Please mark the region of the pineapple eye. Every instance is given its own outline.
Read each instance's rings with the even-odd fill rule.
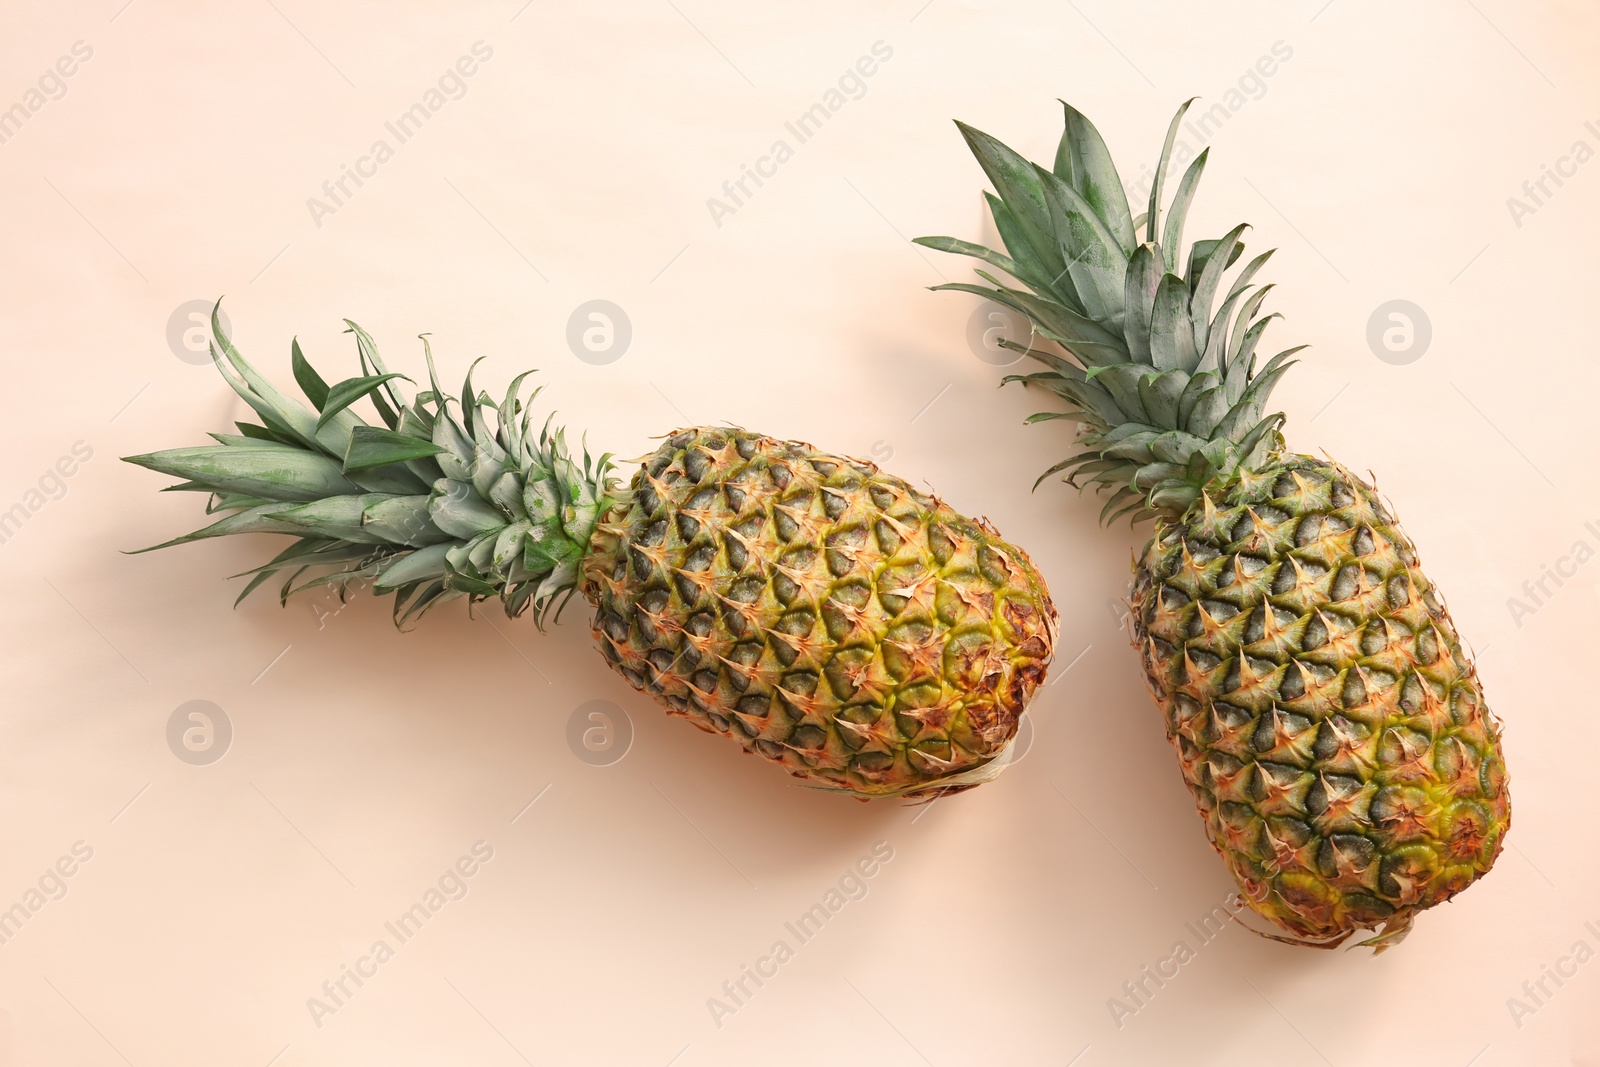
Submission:
[[[729,568],[736,573],[742,571],[748,563],[748,553],[741,542],[730,533],[723,538],[723,546]]]
[[[647,525],[634,539],[637,544],[647,547],[659,547],[665,539],[667,524],[665,519],[661,519]]]
[[[773,697],[769,694],[746,695],[737,702],[736,708],[741,715],[761,718],[765,718],[770,714]]]
[[[686,450],[683,460],[683,467],[685,474],[692,483],[699,484],[712,467],[712,460],[698,447]]]

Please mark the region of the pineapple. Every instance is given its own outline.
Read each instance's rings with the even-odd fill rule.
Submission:
[[[239,355],[213,312],[213,361],[231,386],[261,417],[208,445],[129,457],[127,461],[186,480],[171,488],[212,493],[209,509],[227,517],[156,548],[229,534],[281,533],[296,540],[253,573],[240,598],[282,573],[281,599],[315,587],[394,593],[394,621],[402,627],[445,600],[500,598],[511,617],[530,609],[541,630],[579,590],[595,607],[593,631],[605,659],[634,687],[706,731],[725,736],[817,787],[870,797],[929,798],[986,782],[1006,766],[1024,707],[1045,676],[1055,640],[1055,612],[1043,582],[1026,555],[983,521],[973,521],[873,465],[729,426],[675,430],[621,488],[609,456],[572,458],[560,429],[532,429],[519,375],[499,404],[473,389],[470,370],[460,402],[440,389],[429,350],[430,389],[406,399],[366,333],[353,323],[363,374],[329,386],[293,346],[292,369],[311,409],[282,393]],[[368,424],[350,406],[368,396],[383,425]]]
[[[1276,939],[1331,948],[1361,929],[1377,951],[1401,941],[1419,912],[1451,898],[1489,870],[1502,849],[1510,814],[1500,727],[1439,593],[1420,568],[1416,551],[1373,486],[1336,463],[1287,451],[1282,414],[1262,414],[1298,347],[1256,364],[1256,349],[1273,315],[1259,314],[1270,287],[1252,284],[1271,251],[1252,258],[1223,290],[1225,275],[1242,254],[1244,225],[1183,250],[1184,220],[1208,156],[1203,150],[1185,172],[1162,222],[1163,183],[1186,102],[1168,130],[1145,214],[1135,220],[1104,142],[1092,124],[1070,105],[1053,169],[1030,163],[994,138],[957,123],[998,194],[987,198],[1006,253],[947,237],[920,238],[923,245],[980,259],[1020,284],[977,270],[986,283],[937,286],[980,294],[1027,315],[1042,343],[1016,346],[1046,369],[1010,378],[1046,388],[1065,404],[1030,421],[1071,418],[1080,425],[1079,450],[1041,475],[1111,491],[1101,518],[1153,518],[1154,530],[1135,565],[1131,610],[1135,646],[1209,836],[1253,910],[1281,930]]]

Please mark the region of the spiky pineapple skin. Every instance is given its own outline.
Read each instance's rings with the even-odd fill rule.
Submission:
[[[1399,941],[1418,912],[1446,900],[1491,869],[1511,821],[1500,730],[1441,598],[1420,569],[1414,548],[1371,486],[1335,463],[1280,452],[1213,498],[1209,495],[1180,523],[1161,523],[1137,565],[1132,602],[1135,642],[1209,836],[1254,910],[1296,939],[1337,944],[1355,930],[1384,927],[1379,946]]]
[[[594,635],[606,659],[636,688],[707,731],[720,734],[816,785],[871,796],[926,796],[965,786],[956,776],[977,770],[1002,753],[1015,735],[1023,708],[1045,675],[1055,639],[1055,612],[1043,582],[1026,555],[981,521],[972,521],[871,464],[733,428],[692,428],[674,432],[632,478],[630,501],[600,522],[585,562],[583,593],[595,606]]]

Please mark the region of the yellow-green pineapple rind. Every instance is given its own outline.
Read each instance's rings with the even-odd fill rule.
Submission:
[[[1418,566],[1415,551],[1372,487],[1332,462],[1281,453],[1179,522],[1161,522],[1139,563],[1133,599],[1136,645],[1210,837],[1254,910],[1300,939],[1337,944],[1355,930],[1384,926],[1383,945],[1399,940],[1417,912],[1447,900],[1491,869],[1511,817],[1498,726],[1441,598]]]
[[[707,731],[722,735],[815,785],[870,796],[924,796],[965,788],[999,769],[1028,699],[1043,679],[1055,642],[1055,612],[1042,581],[1025,554],[993,531],[866,462],[818,452],[806,445],[726,427],[678,430],[635,473],[627,503],[600,522],[585,566],[583,592],[596,606],[594,632],[605,657],[633,686]]]

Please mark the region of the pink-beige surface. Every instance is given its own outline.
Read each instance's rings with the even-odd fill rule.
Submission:
[[[110,2],[10,5],[0,18],[0,322],[6,386],[0,393],[0,1065],[805,1064],[1213,1064],[1272,1061],[1478,1066],[1600,1063],[1600,866],[1595,850],[1594,644],[1600,633],[1600,478],[1593,428],[1600,81],[1590,60],[1600,15],[1580,3],[1101,3],[762,4],[651,0],[609,6]],[[957,116],[1048,160],[1065,96],[1098,124],[1130,183],[1153,160],[1175,104],[1196,93],[1210,119],[1184,136],[1214,149],[1188,232],[1210,237],[1248,219],[1254,250],[1276,245],[1273,338],[1314,344],[1276,393],[1292,444],[1376,473],[1475,649],[1490,701],[1505,723],[1515,822],[1497,870],[1380,957],[1277,946],[1226,920],[1231,881],[1206,843],[1119,613],[1137,534],[1095,526],[1097,503],[1035,476],[1066,453],[1069,429],[1021,425],[1044,401],[998,385],[974,298],[925,292],[969,266],[908,244],[924,232],[982,238],[980,174],[948,119]],[[992,785],[924,807],[824,796],[665,715],[607,671],[578,601],[551,632],[456,603],[400,635],[373,598],[234,601],[241,572],[277,549],[269,537],[122,555],[197,526],[202,503],[116,457],[194,443],[246,414],[204,360],[187,306],[223,295],[239,346],[285,384],[291,335],[330,377],[357,373],[346,315],[373,332],[393,369],[420,374],[424,330],[452,386],[475,357],[489,392],[534,365],[565,422],[598,449],[638,456],[675,425],[728,421],[878,461],[1027,546],[1062,609],[1060,654],[1021,760]],[[1420,308],[1403,323],[1373,314],[1395,299]]]

